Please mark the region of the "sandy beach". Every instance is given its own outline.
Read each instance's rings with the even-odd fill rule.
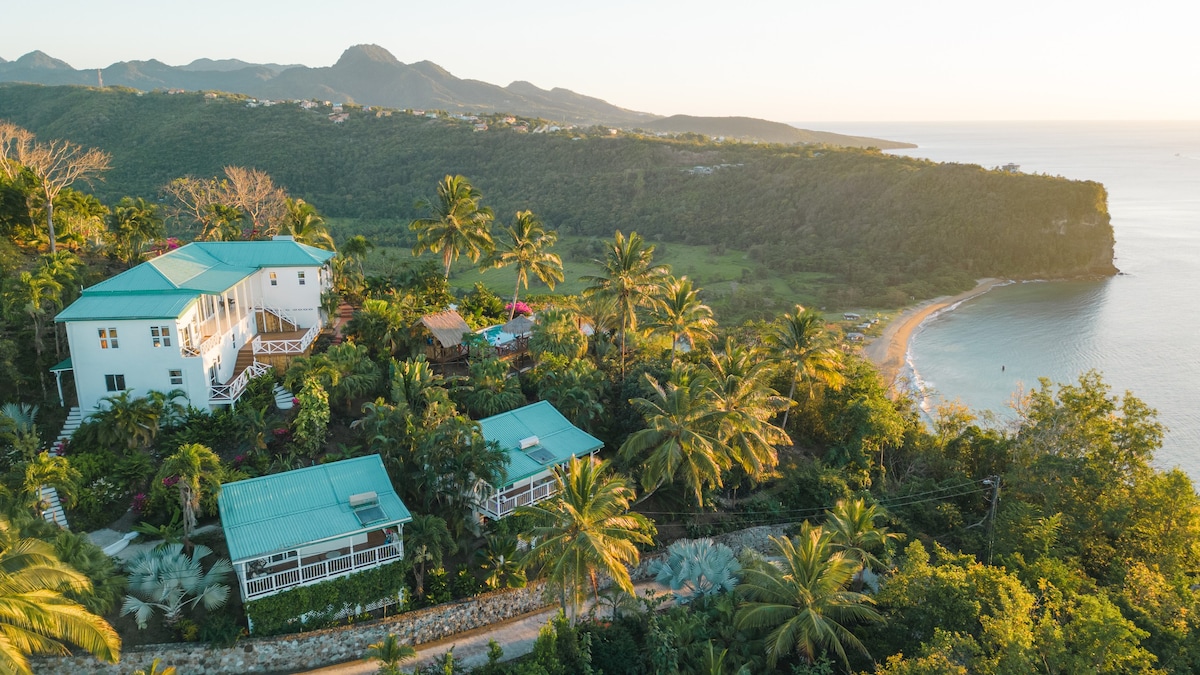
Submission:
[[[877,366],[885,384],[889,389],[893,389],[904,368],[909,342],[914,331],[931,315],[947,307],[982,294],[996,286],[1010,283],[1001,279],[988,278],[980,280],[977,286],[970,290],[953,296],[943,296],[929,300],[907,309],[887,324],[882,334],[863,347],[863,354]]]

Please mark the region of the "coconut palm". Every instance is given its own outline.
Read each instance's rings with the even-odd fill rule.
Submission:
[[[694,289],[691,280],[685,276],[678,278],[670,277],[665,280],[654,300],[646,327],[651,334],[667,336],[671,341],[672,364],[674,363],[679,342],[684,340],[690,350],[694,348],[698,339],[710,339],[717,325],[710,307],[699,301],[699,289]]]
[[[421,416],[432,400],[445,397],[445,378],[433,370],[423,354],[413,359],[394,363],[391,385],[391,398],[398,406],[402,405],[414,415]]]
[[[634,591],[628,568],[638,564],[639,554],[636,544],[652,544],[653,525],[644,515],[628,512],[635,495],[627,479],[608,473],[609,462],[588,458],[572,458],[567,466],[555,468],[557,495],[535,505],[518,507],[515,514],[529,518],[532,526],[527,535],[536,543],[527,554],[525,564],[541,570],[551,586],[559,590],[563,608],[574,621],[589,586],[598,595],[600,573],[609,576],[618,587],[630,595]]]
[[[636,310],[649,304],[658,281],[670,272],[666,265],[653,265],[654,245],[647,245],[642,237],[633,231],[627,238],[618,230],[613,241],[609,246],[604,259],[596,261],[601,267],[601,274],[582,277],[581,280],[590,284],[584,291],[584,296],[601,295],[615,300],[621,334],[621,365],[623,378],[625,370],[626,335],[637,328]]]
[[[845,552],[846,557],[858,563],[859,569],[855,574],[853,582],[854,590],[860,590],[862,583],[863,571],[868,568],[882,568],[883,564],[875,555],[875,551],[886,551],[891,544],[903,540],[904,534],[891,532],[886,527],[877,526],[876,521],[881,518],[886,518],[886,511],[876,503],[868,504],[863,498],[851,500],[839,500],[833,509],[825,514],[825,528],[831,532],[833,549]]]
[[[779,463],[775,446],[791,444],[791,440],[783,429],[772,424],[771,419],[779,412],[786,409],[788,402],[769,385],[771,363],[762,358],[758,350],[744,347],[727,337],[722,352],[711,355],[708,366],[708,377],[715,407],[720,413],[719,440],[728,447],[733,460],[752,479],[762,481]]]
[[[34,459],[41,448],[41,440],[36,425],[36,420],[39,410],[38,406],[22,403],[9,402],[0,407],[0,429],[8,427],[7,433],[13,450],[18,457],[27,461]]]
[[[680,482],[698,504],[702,504],[704,489],[722,486],[722,472],[731,467],[731,460],[728,450],[719,440],[720,412],[713,403],[706,379],[701,376],[677,370],[665,386],[648,374],[644,377],[653,390],[653,397],[631,399],[631,403],[644,417],[647,427],[629,436],[619,451],[623,458],[630,461],[642,458],[642,488],[652,492],[665,483]]]
[[[451,264],[464,252],[473,263],[492,250],[493,243],[489,228],[494,215],[490,208],[479,206],[483,195],[461,175],[447,176],[437,185],[437,202],[432,204],[427,202],[419,203],[419,207],[431,209],[433,217],[413,220],[409,228],[417,234],[418,240],[413,249],[413,255],[419,255],[426,250],[442,255],[445,277],[449,278]]]
[[[810,663],[823,653],[833,651],[849,666],[845,649],[847,645],[865,654],[866,650],[850,629],[853,624],[871,621],[882,621],[882,617],[870,606],[874,603],[869,597],[846,589],[859,565],[842,551],[834,551],[831,532],[805,522],[796,538],[770,537],[778,564],[766,563],[743,569],[738,591],[746,600],[738,610],[735,620],[738,629],[769,629],[766,639],[766,652],[769,664],[773,667],[779,658],[793,651]]]
[[[377,672],[381,675],[401,675],[400,664],[415,657],[418,653],[412,646],[401,644],[394,633],[389,633],[382,641],[369,645],[365,658],[380,662],[380,668]]]
[[[811,391],[818,383],[838,389],[844,382],[841,356],[824,330],[824,322],[819,313],[796,305],[793,313],[784,315],[771,326],[765,337],[767,345],[780,369],[790,377],[788,401],[795,402],[797,384],[803,382],[809,385]],[[790,408],[785,411],[781,427],[786,429]]]
[[[288,198],[285,202],[285,213],[280,230],[280,234],[292,236],[297,242],[328,250],[335,250],[334,243],[323,218],[312,205],[301,199],[294,199]]]
[[[215,493],[220,491],[221,464],[219,457],[209,448],[201,444],[191,443],[180,446],[176,453],[166,458],[157,477],[165,482],[175,479],[175,486],[179,489],[180,504],[183,515],[183,544],[190,548],[191,544],[190,537],[196,526],[196,512],[200,509],[201,494],[205,488]]]
[[[31,654],[69,655],[68,644],[80,647],[103,661],[117,663],[122,642],[110,625],[81,605],[65,597],[63,591],[87,592],[92,586],[88,578],[62,562],[55,554],[52,545],[39,540],[20,538],[13,530],[6,519],[0,518],[0,672],[33,675],[28,659]]]
[[[492,264],[496,267],[516,266],[516,282],[509,319],[514,319],[519,290],[522,286],[527,289],[530,272],[553,290],[556,283],[564,281],[561,257],[546,250],[557,242],[557,232],[547,232],[542,222],[529,210],[516,212],[513,225],[502,230],[506,236],[497,242]]]

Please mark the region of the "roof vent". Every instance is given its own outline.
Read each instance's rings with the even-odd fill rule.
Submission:
[[[519,446],[521,450],[525,450],[534,446],[538,445],[540,441],[537,435],[521,439],[519,442]]]
[[[376,492],[372,491],[370,492],[360,493],[349,496],[349,504],[352,509],[356,509],[378,503],[378,496]]]

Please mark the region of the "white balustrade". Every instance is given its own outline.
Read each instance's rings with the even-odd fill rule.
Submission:
[[[401,558],[403,552],[400,543],[390,543],[377,547],[358,551],[273,573],[261,574],[246,580],[245,586],[246,600],[273,594],[293,587],[315,583],[328,579],[346,575],[356,570],[376,567],[386,562]]]

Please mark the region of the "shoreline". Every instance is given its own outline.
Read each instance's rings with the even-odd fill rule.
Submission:
[[[995,278],[980,279],[975,288],[953,296],[942,296],[928,300],[906,309],[888,323],[882,334],[865,345],[862,350],[862,355],[876,365],[887,389],[896,395],[896,385],[907,364],[907,356],[910,340],[917,329],[932,316],[945,309],[981,295],[1000,285],[1007,285],[1012,281]]]

